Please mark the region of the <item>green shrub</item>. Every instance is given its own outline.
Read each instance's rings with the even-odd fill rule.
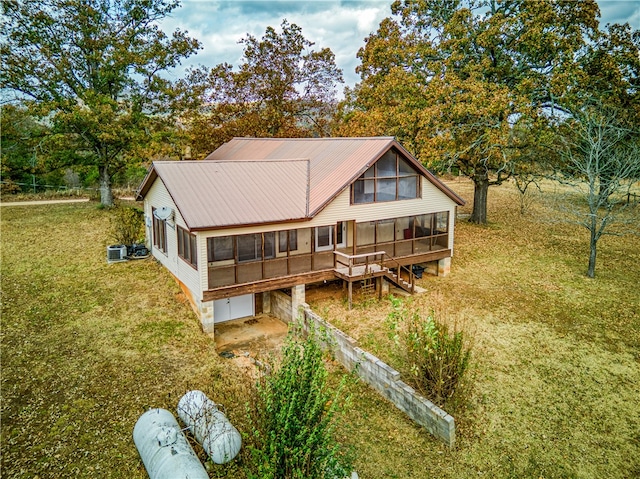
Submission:
[[[392,297],[393,310],[388,319],[394,341],[400,350],[400,355],[410,370],[418,390],[436,404],[441,406],[455,398],[464,377],[469,368],[471,357],[471,345],[465,333],[454,324],[452,327],[437,319],[433,310],[425,318],[416,311],[410,312],[404,306],[401,300]]]
[[[352,470],[350,456],[335,439],[335,429],[338,422],[336,414],[339,409],[341,387],[333,393],[327,386],[327,373],[320,348],[314,339],[299,340],[291,336],[286,341],[280,366],[261,378],[257,386],[257,400],[249,408],[249,419],[252,429],[252,436],[247,447],[250,452],[248,477],[258,479],[287,479],[318,478],[341,479],[348,476]]]
[[[144,242],[145,235],[144,220],[144,212],[137,207],[117,205],[112,211],[111,224],[112,234],[113,238],[117,244],[131,245],[131,244]]]

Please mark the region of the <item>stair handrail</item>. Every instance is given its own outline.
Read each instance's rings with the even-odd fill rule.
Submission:
[[[400,273],[402,269],[407,272],[410,280],[411,289],[411,293],[414,294],[415,292],[415,275],[412,270],[400,264],[400,262],[396,259],[384,252],[384,256],[388,257],[391,262],[395,263],[398,270],[398,280],[403,280]]]
[[[352,276],[353,270],[354,260],[365,258],[365,275],[370,273],[369,268],[370,267],[369,258],[373,256],[380,256],[380,267],[385,269],[385,256],[398,269],[398,279],[402,280],[400,273],[403,270],[407,272],[410,280],[411,290],[411,294],[415,293],[415,276],[412,270],[400,264],[398,260],[394,258],[384,251],[379,251],[354,255],[349,255],[338,251],[334,251],[336,268],[338,263],[348,266],[349,270],[349,276]],[[339,258],[347,259],[347,263],[341,262]]]

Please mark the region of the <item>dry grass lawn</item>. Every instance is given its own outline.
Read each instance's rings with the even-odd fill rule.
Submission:
[[[476,478],[480,477],[545,478],[630,478],[640,476],[640,246],[638,237],[605,237],[600,243],[596,280],[586,279],[587,233],[574,226],[545,223],[546,208],[535,203],[528,216],[520,216],[513,187],[509,185],[490,190],[489,227],[458,223],[455,256],[449,277],[424,277],[419,284],[429,292],[409,300],[413,307],[463,322],[475,339],[474,387],[467,402],[457,407],[458,444],[451,452],[360,382],[349,383],[350,405],[345,409],[341,440],[356,447],[356,469],[362,478]],[[1,331],[2,391],[1,418],[2,478],[88,477],[137,479],[147,477],[131,437],[134,424],[146,407],[163,407],[174,410],[183,392],[200,388],[224,406],[233,424],[247,432],[245,414],[248,380],[234,362],[217,357],[212,340],[200,332],[198,322],[171,276],[152,260],[106,265],[106,245],[111,244],[108,213],[88,204],[2,208],[2,318]],[[362,346],[388,361],[394,360],[384,325],[391,303],[362,300],[349,312],[340,294],[309,295],[315,309],[361,342]],[[243,456],[229,465],[209,467],[212,478],[242,478]],[[472,193],[469,182],[454,182],[451,186],[470,202]]]

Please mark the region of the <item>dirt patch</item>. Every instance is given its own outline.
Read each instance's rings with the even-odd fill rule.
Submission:
[[[279,348],[288,332],[288,325],[275,317],[263,314],[252,318],[243,318],[222,323],[215,326],[215,340],[216,350],[220,353],[231,351],[236,356],[244,356],[243,352],[248,352],[251,356],[266,354]]]

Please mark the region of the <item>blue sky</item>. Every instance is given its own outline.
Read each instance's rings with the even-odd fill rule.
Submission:
[[[354,70],[359,63],[356,54],[369,34],[376,31],[381,20],[390,15],[391,0],[305,0],[299,1],[277,0],[182,0],[182,6],[174,11],[171,16],[162,22],[161,27],[167,34],[178,28],[185,30],[203,43],[203,49],[185,61],[185,66],[202,64],[210,68],[225,61],[236,67],[241,64],[243,49],[238,41],[249,34],[261,39],[268,25],[278,30],[283,18],[300,26],[304,37],[315,44],[314,48],[330,48],[336,56],[336,63],[343,71],[345,85],[353,86],[359,79]],[[601,27],[608,23],[629,23],[635,29],[640,29],[640,0],[599,0]],[[182,76],[182,71],[178,71],[175,76]]]

